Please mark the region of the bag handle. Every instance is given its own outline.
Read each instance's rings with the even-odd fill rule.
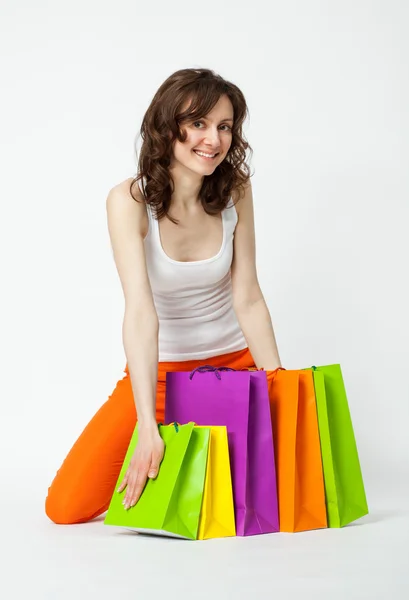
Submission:
[[[176,421],[168,425],[173,425],[177,434],[179,431],[179,425]],[[158,430],[161,427],[163,427],[163,423],[158,423]]]
[[[275,369],[272,372],[273,376],[272,374],[272,380],[273,382],[277,374],[280,370],[286,370],[286,369],[282,367],[279,367]]]
[[[236,371],[235,369],[223,366],[219,367],[215,367],[211,365],[204,365],[196,368],[190,373],[189,378],[191,381],[193,377],[193,375],[197,372],[201,373],[210,372],[214,372],[216,376],[220,381],[221,379],[220,371]]]
[[[188,379],[192,380],[193,376],[196,372],[202,373],[209,372],[214,372],[217,378],[221,381],[220,371],[232,371],[237,372],[237,370],[233,368],[227,367],[225,366],[217,367],[210,365],[205,365],[195,368],[190,374]],[[252,367],[247,368],[243,368],[238,371],[246,371],[250,372],[259,371],[264,371],[264,368],[259,369]],[[278,371],[283,370],[287,370],[282,367],[277,367],[273,372],[273,378],[275,377]],[[313,369],[317,369],[314,366]]]

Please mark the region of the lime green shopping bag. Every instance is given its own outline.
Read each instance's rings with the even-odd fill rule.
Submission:
[[[368,508],[356,442],[347,399],[341,368],[339,364],[318,367],[312,367],[315,391],[323,467],[328,523],[328,527],[335,528],[344,526],[368,514]]]
[[[165,445],[164,455],[157,478],[149,479],[143,492],[135,506],[125,510],[122,504],[126,489],[120,493],[114,492],[103,524],[123,527],[144,533],[150,533],[197,540],[204,488],[210,432],[209,428],[195,427],[193,422],[183,425],[174,425],[160,426],[159,431]],[[138,438],[138,426],[136,424],[116,486],[116,490],[125,474],[135,449]]]

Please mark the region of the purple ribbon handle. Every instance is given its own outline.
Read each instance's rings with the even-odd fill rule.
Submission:
[[[220,381],[221,379],[220,371],[236,371],[235,369],[227,367],[215,367],[211,365],[204,365],[199,367],[198,367],[191,372],[189,376],[189,378],[191,381],[195,372],[203,373],[208,372],[214,372],[216,376]]]

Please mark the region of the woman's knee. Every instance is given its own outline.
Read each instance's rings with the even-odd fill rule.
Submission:
[[[83,494],[70,481],[59,479],[58,474],[48,489],[48,493],[45,500],[45,512],[51,521],[57,524],[74,524],[88,521],[96,511],[97,507],[91,505],[91,499]]]
[[[73,498],[68,495],[58,491],[51,486],[48,491],[45,501],[45,512],[51,521],[57,524],[73,524],[78,522],[78,508],[73,501]]]
[[[110,490],[114,488],[123,460],[136,422],[136,410],[129,376],[118,382],[114,391],[90,421],[74,444],[56,475],[49,489],[45,502],[45,513],[55,524],[72,524],[85,522],[102,513],[109,499]]]
[[[60,499],[55,497],[53,493],[49,491],[49,492],[45,500],[45,512],[49,519],[56,524],[72,524],[72,517],[67,510],[67,506],[62,503]]]

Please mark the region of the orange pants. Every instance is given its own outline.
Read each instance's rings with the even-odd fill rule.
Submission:
[[[124,378],[119,380],[113,392],[87,425],[71,449],[57,473],[48,491],[45,503],[45,510],[48,517],[57,524],[68,524],[81,523],[91,520],[107,510],[119,476],[128,446],[136,424],[137,416],[128,368],[126,364]],[[254,361],[248,349],[201,360],[159,363],[156,405],[156,422],[164,422],[166,371],[190,371],[201,365],[226,366],[236,369],[255,367]]]

